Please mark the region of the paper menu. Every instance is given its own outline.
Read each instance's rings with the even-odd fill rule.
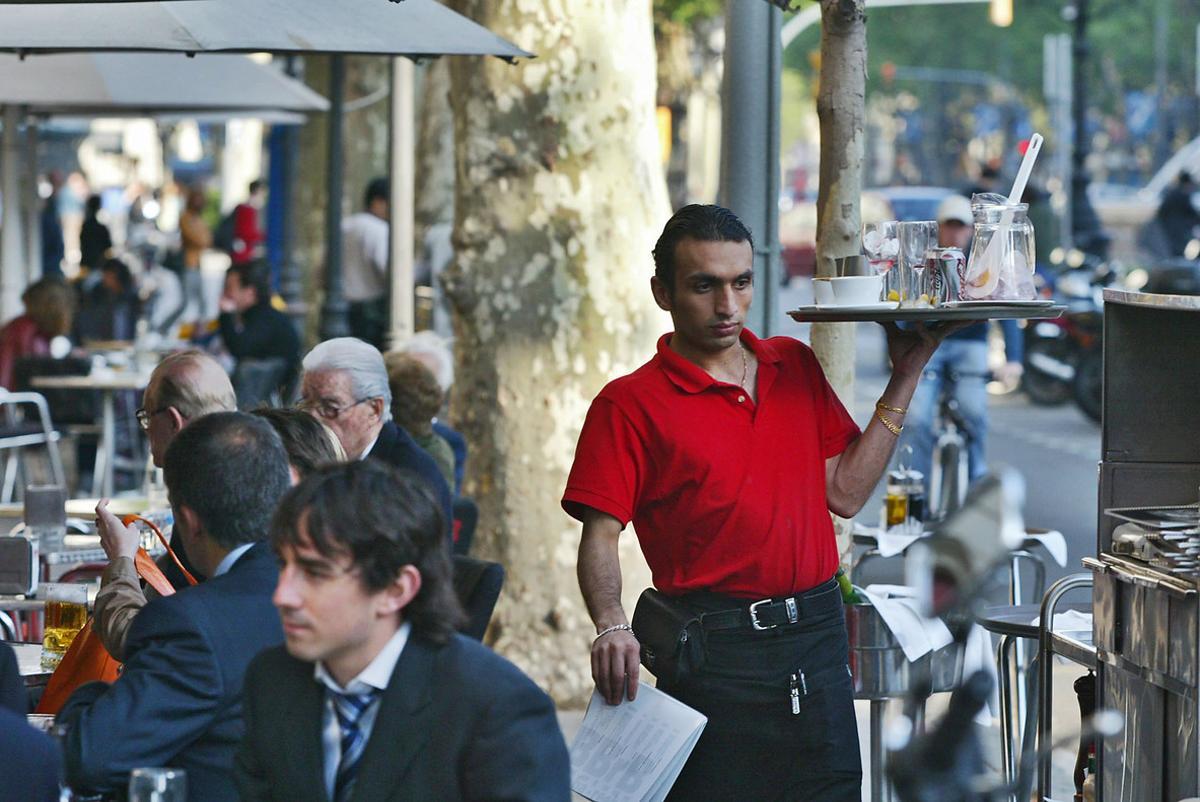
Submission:
[[[665,798],[698,740],[707,721],[706,717],[650,685],[639,684],[636,701],[610,706],[594,691],[582,724],[571,746],[572,791],[594,802],[659,802]]]

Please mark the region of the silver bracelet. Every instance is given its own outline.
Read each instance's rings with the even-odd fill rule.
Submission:
[[[610,626],[599,632],[593,640],[593,646],[601,638],[611,633],[618,631],[628,631],[632,633],[633,629],[628,623],[623,623]]]

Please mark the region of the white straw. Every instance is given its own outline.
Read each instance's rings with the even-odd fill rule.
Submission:
[[[1008,197],[1008,204],[1020,203],[1022,197],[1035,162],[1043,142],[1043,136],[1035,132],[1030,140],[1017,174],[1012,190]]]

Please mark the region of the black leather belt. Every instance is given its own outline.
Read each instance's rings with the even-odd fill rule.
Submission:
[[[704,613],[699,616],[703,628],[708,631],[747,628],[762,631],[797,623],[815,614],[828,612],[831,601],[830,594],[839,594],[840,590],[834,578],[820,585],[796,595],[782,598],[767,598],[732,609],[709,613]]]

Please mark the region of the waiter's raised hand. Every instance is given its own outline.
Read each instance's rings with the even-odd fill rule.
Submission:
[[[920,374],[936,349],[947,336],[978,321],[956,321],[943,324],[933,329],[927,328],[923,322],[918,322],[911,328],[902,329],[892,321],[881,322],[886,331],[888,353],[893,366],[893,374]]]
[[[629,630],[619,629],[596,638],[592,645],[591,654],[592,675],[600,695],[611,705],[620,704],[626,696],[632,702],[636,697],[640,664],[640,643]]]

